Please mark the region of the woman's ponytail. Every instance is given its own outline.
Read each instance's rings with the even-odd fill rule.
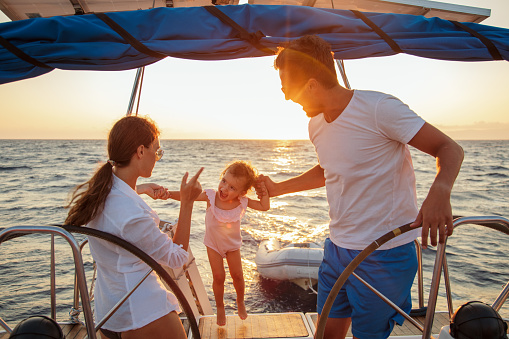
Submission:
[[[68,215],[65,221],[65,225],[72,225],[79,226],[87,224],[90,221],[102,210],[105,201],[111,189],[113,180],[112,171],[112,165],[107,162],[101,166],[90,180],[83,184],[79,185],[74,189],[70,203],[65,207],[70,209]]]
[[[125,167],[129,165],[132,157],[136,152],[138,147],[142,145],[149,147],[152,142],[159,136],[159,131],[153,121],[148,118],[135,116],[129,116],[118,120],[110,131],[108,139],[108,151],[109,157],[108,161],[99,168],[90,180],[83,184],[78,185],[74,190],[70,201],[66,208],[70,208],[65,223],[67,225],[81,226],[86,224],[96,217],[104,208],[104,204],[113,184],[113,167]]]

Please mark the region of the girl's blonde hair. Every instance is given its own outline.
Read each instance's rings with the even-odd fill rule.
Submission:
[[[255,184],[258,177],[258,172],[256,168],[252,166],[250,162],[239,160],[232,162],[228,164],[222,172],[220,176],[222,178],[225,174],[227,172],[231,173],[234,177],[241,178],[245,178],[246,180],[244,190],[249,191]]]

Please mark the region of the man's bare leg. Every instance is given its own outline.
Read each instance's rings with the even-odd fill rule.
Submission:
[[[328,318],[326,324],[324,334],[324,339],[344,339],[351,324],[351,318]],[[317,325],[320,319],[320,315],[318,313]]]

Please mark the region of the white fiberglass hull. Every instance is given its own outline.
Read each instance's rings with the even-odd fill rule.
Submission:
[[[319,245],[314,243],[292,244],[281,248],[279,241],[275,239],[261,241],[258,251],[256,255],[255,260],[259,274],[265,278],[276,280],[288,280],[296,283],[300,286],[306,289],[311,285],[315,284],[317,280],[319,267],[323,258],[323,250]]]

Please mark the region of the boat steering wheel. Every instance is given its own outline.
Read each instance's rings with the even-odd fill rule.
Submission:
[[[128,251],[143,261],[155,271],[164,282],[169,286],[184,310],[190,323],[191,330],[194,338],[200,339],[201,338],[197,322],[190,305],[183,293],[175,282],[163,267],[149,255],[134,245],[116,236],[109,233],[86,227],[63,225],[54,225],[61,227],[71,233],[78,233],[99,238],[108,241],[117,245]]]
[[[317,327],[316,332],[315,339],[323,339],[326,322],[333,303],[340,290],[348,278],[364,259],[374,251],[388,241],[396,237],[413,229],[421,227],[410,227],[410,224],[406,224],[392,231],[387,233],[369,245],[355,257],[338,278],[330,292],[323,307]],[[477,217],[468,217],[454,216],[453,224],[455,228],[463,224],[473,224],[490,228],[509,235],[509,220],[505,218],[497,216]],[[430,297],[427,313],[435,309],[436,303],[436,297],[433,301]],[[431,330],[431,321],[429,327],[424,329],[423,336]],[[442,250],[445,255],[445,245]],[[440,270],[437,274],[440,275]]]
[[[316,330],[315,339],[323,339],[325,328],[329,313],[336,298],[339,292],[348,278],[364,259],[381,246],[388,241],[402,234],[419,227],[410,227],[411,223],[409,223],[387,233],[370,244],[355,257],[338,278],[331,290],[324,304]]]

